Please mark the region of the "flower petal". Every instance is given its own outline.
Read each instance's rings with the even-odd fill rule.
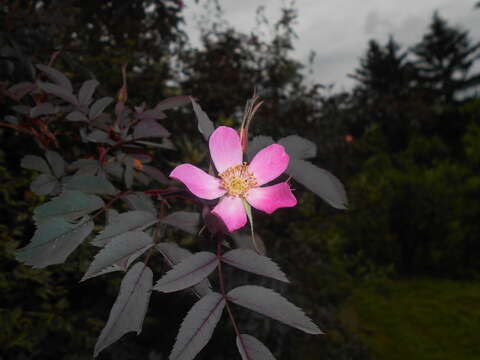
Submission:
[[[188,189],[195,195],[201,198],[209,200],[218,198],[226,193],[226,191],[220,187],[221,180],[208,174],[202,170],[190,164],[181,164],[174,169],[169,176],[180,181],[185,184]]]
[[[257,209],[270,214],[279,208],[288,207],[292,207],[297,204],[297,200],[291,191],[290,186],[285,182],[273,185],[274,186],[260,187],[250,189],[246,195],[246,199],[250,205]]]
[[[247,220],[246,214],[242,200],[238,197],[234,196],[226,196],[216,205],[212,211],[212,214],[216,215],[223,221],[227,228],[230,233],[242,227],[246,224]]]
[[[209,144],[210,154],[214,164],[218,172],[221,173],[231,167],[237,165],[242,164],[243,156],[240,140],[238,132],[231,128],[224,126],[220,126],[212,133],[209,139]]]
[[[258,187],[276,178],[280,175],[287,169],[289,161],[289,156],[282,145],[276,144],[272,144],[257,153],[249,165],[249,171],[252,172],[256,179]]]

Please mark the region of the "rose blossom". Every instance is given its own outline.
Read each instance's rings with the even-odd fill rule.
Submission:
[[[243,202],[243,198],[253,207],[269,214],[273,213],[278,208],[295,206],[297,202],[287,182],[283,182],[269,186],[261,186],[277,178],[288,168],[289,157],[282,145],[274,144],[268,146],[257,153],[249,165],[243,161],[243,153],[239,134],[234,129],[224,126],[219,126],[211,135],[209,139],[209,146],[211,158],[218,172],[218,177],[211,176],[204,171],[190,164],[182,164],[178,166],[171,172],[170,177],[181,181],[195,195],[201,198],[209,200],[221,198],[211,212],[220,218],[225,224],[230,233],[244,226],[247,221],[246,211]]]

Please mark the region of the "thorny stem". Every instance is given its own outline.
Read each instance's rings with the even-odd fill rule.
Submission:
[[[238,338],[242,343],[243,344],[242,338],[240,336],[240,332],[237,324],[230,307],[229,304],[228,298],[226,294],[225,289],[223,273],[222,269],[221,252],[221,248],[222,238],[219,236],[217,239],[217,257],[219,261],[218,262],[218,271],[220,290],[221,294],[223,297],[225,301],[227,311],[229,315],[230,321],[231,321],[234,328],[234,330]]]

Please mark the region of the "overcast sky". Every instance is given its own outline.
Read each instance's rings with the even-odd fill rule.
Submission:
[[[365,52],[369,39],[378,39],[383,45],[391,33],[403,47],[408,47],[419,41],[429,25],[433,12],[438,9],[440,15],[448,20],[451,25],[457,25],[468,30],[473,41],[480,41],[480,9],[473,9],[478,0],[297,0],[295,6],[299,14],[295,28],[298,38],[295,43],[294,57],[307,64],[309,52],[316,51],[313,80],[325,84],[335,83],[335,90],[349,89],[354,81],[346,76],[357,67],[359,59]],[[280,17],[280,9],[287,1],[277,0],[225,0],[220,2],[224,10],[224,18],[239,31],[249,32],[255,28],[256,9],[260,6],[265,6],[265,13],[272,24]],[[199,32],[195,22],[206,12],[204,7],[205,1],[199,1],[198,5],[193,1],[184,1],[185,7],[186,29],[194,45],[199,46]],[[476,64],[476,69],[480,70],[480,64]]]

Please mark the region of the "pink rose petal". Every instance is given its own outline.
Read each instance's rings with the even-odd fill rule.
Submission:
[[[217,171],[220,173],[233,166],[242,164],[243,155],[239,135],[234,129],[224,126],[220,126],[212,133],[209,139],[209,144],[210,154]]]
[[[265,184],[276,178],[280,175],[287,169],[289,161],[289,156],[282,145],[276,144],[272,144],[257,153],[249,165],[249,171],[252,172],[256,179],[258,186]]]
[[[270,214],[279,208],[292,207],[297,204],[297,200],[291,191],[290,186],[285,182],[273,185],[274,186],[260,187],[250,189],[245,198],[252,207]]]
[[[216,205],[212,211],[212,213],[220,218],[225,224],[229,232],[232,232],[242,227],[246,224],[247,220],[246,213],[241,198],[232,196],[226,196]]]
[[[220,187],[221,180],[208,174],[202,170],[190,164],[182,164],[178,166],[171,172],[170,177],[178,180],[185,184],[188,189],[195,195],[204,199],[210,200],[218,198],[226,193],[226,191]]]

